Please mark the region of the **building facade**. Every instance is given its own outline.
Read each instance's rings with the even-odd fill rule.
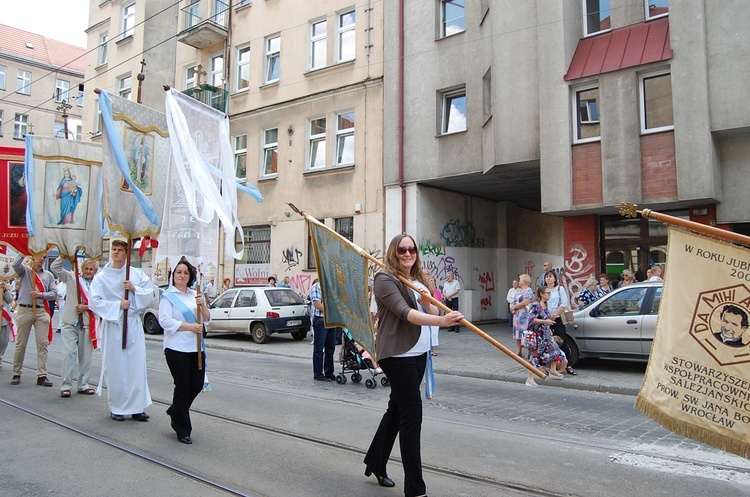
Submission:
[[[570,293],[576,296],[587,276],[606,272],[616,279],[624,268],[645,272],[650,265],[666,262],[667,229],[659,223],[619,217],[615,205],[624,202],[745,233],[750,212],[741,200],[749,158],[747,65],[740,62],[749,36],[743,28],[750,15],[743,2],[680,1],[580,0],[563,2],[492,0],[385,0],[385,7],[385,62],[384,127],[384,182],[389,215],[385,239],[404,230],[416,236],[425,264],[441,282],[446,271],[457,272],[464,289],[462,309],[474,321],[508,316],[504,293],[517,273],[530,273],[535,282],[544,261],[552,260]]]
[[[41,35],[0,24],[0,146],[24,148],[24,136],[29,133],[44,137],[56,137],[72,139],[82,139],[82,111],[84,103],[83,85],[84,75],[84,48],[53,40]]]
[[[382,254],[385,214],[382,175],[383,35],[383,3],[373,2],[348,3],[340,0],[322,0],[314,2],[280,1],[198,1],[181,2],[176,65],[176,87],[229,114],[237,178],[257,185],[264,197],[262,204],[240,193],[238,215],[244,231],[244,257],[240,261],[225,260],[217,272],[219,280],[229,277],[233,285],[264,285],[271,274],[280,282],[288,275],[291,287],[305,296],[316,277],[314,257],[306,223],[287,203],[309,213],[371,253]]]

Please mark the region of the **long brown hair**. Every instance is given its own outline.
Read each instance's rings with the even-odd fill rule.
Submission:
[[[420,281],[425,287],[429,287],[425,277],[422,271],[418,247],[414,239],[410,235],[402,233],[394,237],[391,241],[387,250],[385,261],[385,269],[393,274],[402,276],[407,279]],[[400,243],[405,238],[409,238],[417,249],[415,256],[415,262],[408,274],[404,271],[397,249]]]

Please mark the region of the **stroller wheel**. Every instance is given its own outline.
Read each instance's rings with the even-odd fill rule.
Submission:
[[[339,384],[346,384],[347,380],[346,376],[345,376],[341,374],[336,376],[336,382]]]
[[[390,384],[389,380],[387,377],[383,377],[382,379],[381,377],[381,384],[385,387],[389,386]]]
[[[371,389],[375,388],[377,384],[376,384],[375,380],[371,379],[368,378],[365,383],[367,388],[370,389]]]
[[[351,376],[351,378],[352,382],[357,383],[361,382],[362,378],[362,375],[359,373],[353,373]]]

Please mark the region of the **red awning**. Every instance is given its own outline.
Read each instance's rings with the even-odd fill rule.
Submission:
[[[581,39],[578,44],[564,79],[568,81],[659,61],[671,59],[672,55],[669,36],[669,17],[642,23],[614,30],[594,37]]]

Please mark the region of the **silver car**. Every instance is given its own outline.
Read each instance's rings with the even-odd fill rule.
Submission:
[[[621,358],[647,360],[649,356],[653,340],[663,288],[663,281],[632,284],[614,290],[585,307],[574,312],[574,322],[566,327],[568,336],[566,344],[570,350],[567,358],[573,366],[580,358],[597,357]]]
[[[221,332],[230,332],[250,334],[256,343],[266,343],[272,333],[290,333],[295,340],[304,340],[311,325],[308,306],[305,301],[291,289],[280,287],[249,287],[247,288],[233,288],[221,294],[210,306],[211,321],[206,328],[206,333]]]

